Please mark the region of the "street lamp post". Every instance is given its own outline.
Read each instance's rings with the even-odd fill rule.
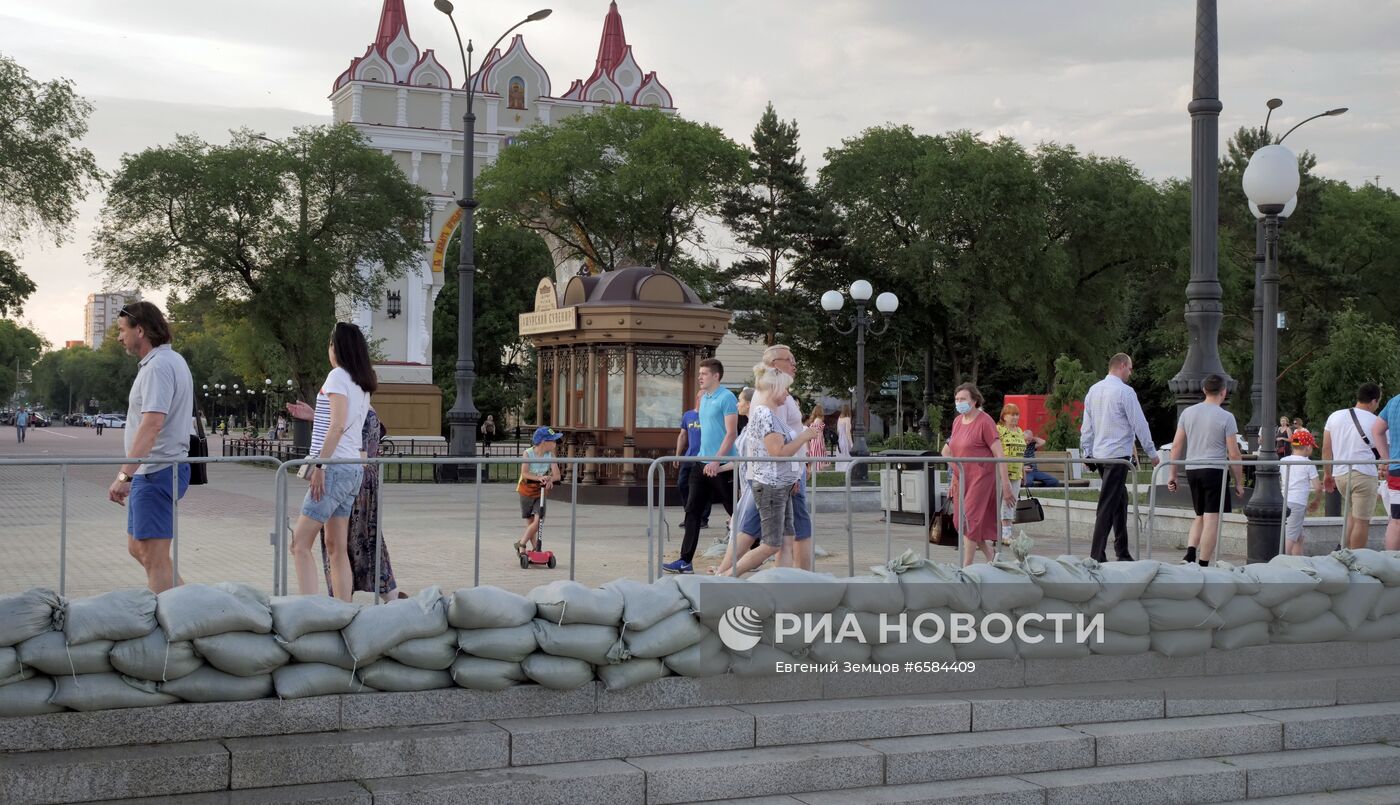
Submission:
[[[852,427],[852,456],[868,456],[869,452],[866,440],[868,408],[866,398],[864,371],[866,334],[881,335],[888,329],[890,318],[898,306],[897,296],[889,292],[882,293],[875,299],[875,306],[880,315],[878,320],[869,313],[868,306],[873,290],[869,282],[862,279],[850,284],[849,293],[856,307],[850,325],[843,328],[839,323],[839,313],[844,304],[844,297],[839,291],[829,290],[821,296],[821,306],[830,315],[831,326],[843,335],[856,334],[856,362],[855,409]],[[852,473],[854,480],[863,481],[868,480],[868,467],[864,464],[857,464]]]
[[[1256,449],[1257,462],[1253,492],[1246,507],[1248,558],[1249,562],[1267,562],[1278,554],[1278,537],[1283,514],[1283,505],[1277,465],[1268,463],[1276,459],[1272,441],[1262,438],[1263,428],[1268,427],[1276,415],[1276,380],[1278,361],[1278,334],[1275,326],[1278,304],[1278,236],[1279,218],[1289,201],[1296,196],[1300,181],[1297,160],[1293,152],[1281,144],[1263,146],[1253,154],[1243,176],[1243,188],[1248,198],[1263,214],[1265,258],[1261,278],[1262,290],[1262,339],[1256,346],[1256,361],[1260,366],[1261,386],[1259,412],[1262,434]]]
[[[474,306],[474,211],[477,205],[474,195],[474,131],[475,125],[474,102],[475,94],[470,60],[473,50],[470,38],[464,47],[453,13],[453,4],[448,0],[434,0],[434,7],[449,18],[458,44],[464,71],[467,103],[463,121],[463,193],[457,202],[462,211],[460,226],[458,276],[458,352],[455,370],[455,401],[447,416],[450,429],[450,455],[472,458],[476,453],[476,430],[480,414],[474,404],[473,391],[475,376],[473,353]],[[508,34],[526,23],[541,20],[550,15],[551,9],[543,9],[518,22],[501,35],[487,52],[491,53]],[[455,476],[456,469],[443,468]]]

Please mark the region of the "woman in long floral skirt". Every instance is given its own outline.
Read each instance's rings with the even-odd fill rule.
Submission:
[[[379,486],[380,465],[375,464],[365,465],[362,484],[350,515],[347,548],[352,569],[353,591],[377,592],[384,600],[408,597],[398,590],[388,550],[379,531]],[[371,407],[366,417],[362,432],[362,455],[368,458],[378,457],[380,453],[380,441],[388,432]],[[329,594],[335,595],[330,585],[329,562],[326,552],[323,531],[321,544]],[[375,584],[375,567],[376,536],[379,536],[379,579]]]

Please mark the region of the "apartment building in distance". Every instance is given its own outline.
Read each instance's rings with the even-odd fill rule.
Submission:
[[[120,311],[127,303],[142,300],[139,291],[107,291],[88,295],[85,307],[84,324],[85,334],[84,341],[90,348],[95,350],[100,348],[110,327],[115,324]]]

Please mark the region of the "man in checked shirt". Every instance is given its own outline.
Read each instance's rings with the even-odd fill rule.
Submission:
[[[1081,447],[1085,459],[1131,459],[1135,456],[1134,439],[1140,444],[1155,467],[1160,461],[1146,420],[1135,392],[1127,383],[1132,373],[1132,358],[1119,352],[1111,358],[1107,376],[1090,388],[1085,398],[1081,429]],[[1106,562],[1106,542],[1110,528],[1114,531],[1116,560],[1132,561],[1127,542],[1127,502],[1126,482],[1129,466],[1125,464],[1099,465],[1101,483],[1091,547],[1091,557],[1100,562]]]

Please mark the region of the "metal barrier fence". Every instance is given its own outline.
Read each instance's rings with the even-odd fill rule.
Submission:
[[[1279,554],[1286,554],[1287,546],[1288,485],[1292,470],[1300,463],[1277,459],[1259,459],[1252,457],[1237,459],[1166,459],[1153,469],[1152,482],[1149,497],[1149,527],[1146,559],[1150,558],[1155,534],[1155,516],[1159,473],[1170,472],[1170,467],[1180,467],[1184,470],[1193,469],[1221,469],[1221,489],[1219,509],[1214,513],[1218,517],[1216,550],[1218,554],[1218,536],[1228,498],[1227,494],[1231,468],[1238,466],[1247,471],[1267,466],[1279,468],[1280,495]],[[1353,472],[1352,468],[1364,466],[1378,466],[1382,468],[1377,474],[1378,494],[1382,494],[1389,461],[1358,462],[1349,460],[1308,460],[1308,465],[1314,468],[1336,467],[1340,466],[1348,468],[1347,474]],[[1344,494],[1341,518],[1344,542],[1347,534],[1352,494]],[[1367,512],[1364,519],[1370,520],[1372,513]]]
[[[16,459],[0,459],[0,467],[13,466],[61,466],[60,482],[59,569],[59,594],[66,594],[67,574],[67,504],[68,468],[72,466],[120,466],[130,464],[174,465],[177,470],[171,473],[172,498],[173,503],[171,547],[172,555],[172,585],[178,579],[179,557],[179,477],[178,466],[184,464],[236,464],[269,463],[275,466],[279,464],[276,458],[270,456],[208,457],[188,457],[177,459],[144,459],[91,457]]]

